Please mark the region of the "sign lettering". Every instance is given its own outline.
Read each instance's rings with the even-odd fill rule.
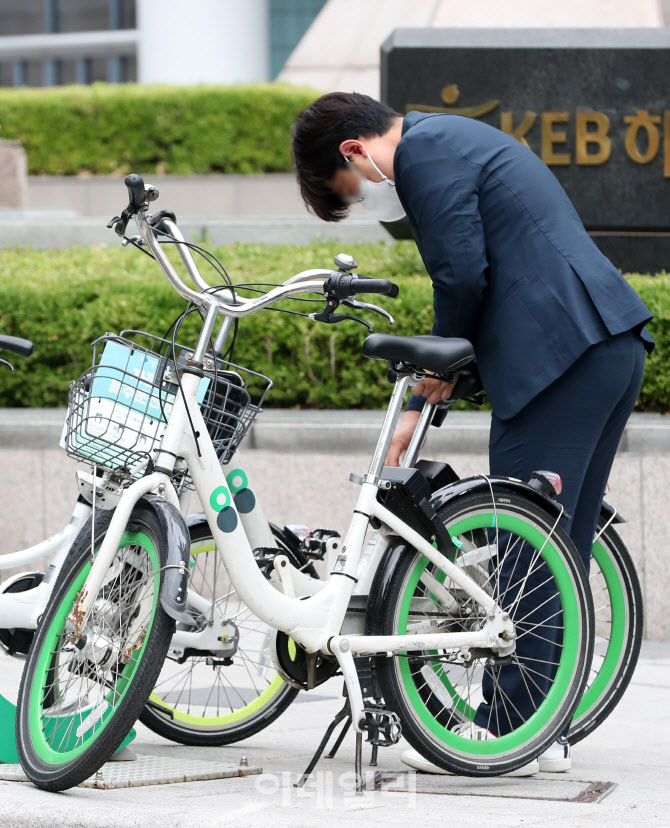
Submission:
[[[578,166],[598,166],[606,163],[612,155],[613,145],[609,134],[611,125],[610,118],[604,113],[596,111],[588,112],[547,111],[539,114],[532,110],[526,110],[520,118],[512,111],[502,110],[500,114],[500,129],[531,149],[527,137],[533,132],[539,116],[540,128],[540,157],[548,166],[570,166],[574,160]],[[623,150],[633,162],[643,165],[652,162],[658,155],[663,137],[663,176],[670,179],[670,111],[665,111],[662,116],[642,109],[632,114],[623,116],[623,123],[627,126]],[[493,99],[482,104],[469,107],[453,107],[459,98],[458,85],[452,84],[443,88],[441,96],[447,106],[439,107],[417,104],[408,104],[405,110],[461,115],[478,118],[495,110],[499,105],[499,100]],[[571,146],[568,131],[574,120],[574,147]]]

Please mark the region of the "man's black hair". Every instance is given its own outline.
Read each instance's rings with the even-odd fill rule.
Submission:
[[[293,130],[292,151],[302,197],[309,209],[322,219],[333,222],[341,220],[348,212],[349,204],[336,195],[327,185],[339,169],[345,168],[347,164],[339,150],[340,143],[347,139],[367,138],[381,136],[388,131],[399,114],[384,104],[364,94],[337,92],[323,95],[302,111],[295,121]]]

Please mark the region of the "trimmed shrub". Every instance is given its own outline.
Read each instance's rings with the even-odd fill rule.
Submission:
[[[129,84],[113,85],[99,83],[88,86],[69,86],[46,89],[0,89],[0,138],[19,140],[27,152],[29,174],[126,174],[130,172],[188,174],[221,173],[257,173],[291,170],[290,129],[295,116],[320,93],[284,84],[178,87]]]
[[[629,281],[655,317],[648,326],[656,342],[656,346],[650,358],[646,360],[643,383],[636,407],[636,411],[657,412],[665,414],[670,413],[670,274],[663,274],[655,277],[638,275],[629,276]]]
[[[15,359],[16,373],[0,372],[0,407],[49,407],[66,405],[68,384],[91,364],[91,342],[103,333],[132,327],[161,335],[184,308],[185,302],[175,293],[154,261],[130,248],[83,249],[36,251],[0,250],[0,332],[34,339],[36,352],[30,360]],[[268,310],[240,320],[234,362],[269,375],[275,383],[268,400],[268,406],[320,408],[384,408],[390,393],[384,364],[362,358],[360,350],[366,331],[350,321],[329,326],[300,317]],[[394,328],[378,315],[362,313],[379,330],[405,335],[429,332],[433,318],[431,285],[414,243],[347,245],[365,275],[398,281],[401,295],[396,299],[367,297],[390,310],[397,320]],[[236,283],[284,281],[288,276],[310,267],[329,267],[341,244],[320,243],[305,247],[241,245],[215,250]],[[656,316],[649,327],[658,344],[648,364],[637,410],[670,412],[670,276],[635,276],[630,281]],[[192,314],[185,322],[178,341],[194,345],[198,318]],[[281,307],[305,313],[323,308],[324,301],[290,301]],[[213,270],[201,269],[212,285],[217,283]]]

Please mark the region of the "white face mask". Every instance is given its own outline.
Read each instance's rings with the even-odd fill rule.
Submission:
[[[382,173],[368,153],[368,157],[375,170],[381,175],[383,180],[379,182],[373,182],[362,176],[354,164],[344,157],[359,176],[360,182],[359,194],[356,200],[361,202],[366,212],[381,221],[388,222],[393,222],[404,218],[406,214],[397,194],[395,183]]]

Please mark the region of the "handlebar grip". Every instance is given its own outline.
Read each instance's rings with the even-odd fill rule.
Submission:
[[[378,279],[353,277],[349,287],[350,295],[365,294],[373,294],[386,295],[392,298],[397,298],[399,291],[398,286],[387,279]]]
[[[125,184],[128,190],[130,207],[136,212],[141,209],[146,199],[145,185],[142,178],[136,174],[129,174],[125,180]]]
[[[33,353],[34,347],[33,343],[29,340],[18,337],[4,335],[0,335],[0,349],[9,351],[24,357],[28,357]]]
[[[153,228],[162,229],[163,220],[168,219],[177,225],[177,219],[175,213],[168,209],[162,209],[162,210],[151,213],[147,216],[147,223]]]

